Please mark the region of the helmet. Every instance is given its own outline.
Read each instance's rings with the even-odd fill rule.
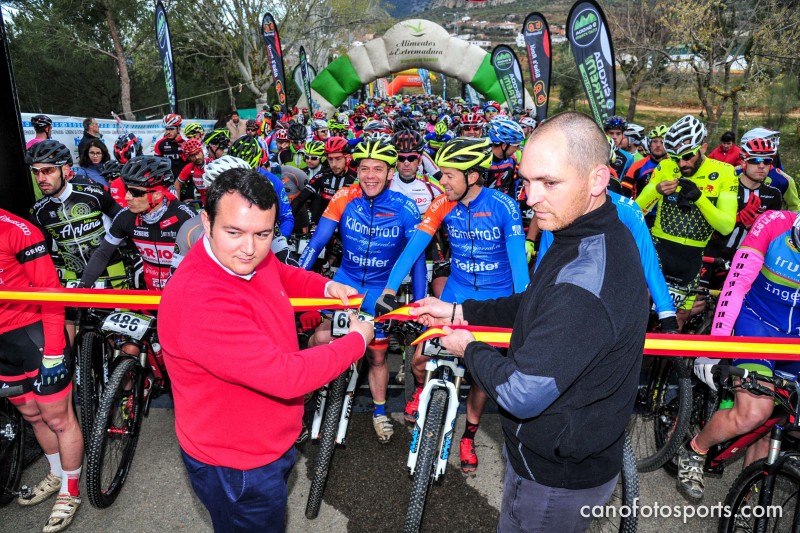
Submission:
[[[742,145],[743,158],[758,157],[774,157],[777,152],[777,148],[773,140],[762,138],[755,138],[748,141]]]
[[[203,133],[205,131],[202,125],[198,123],[188,123],[183,127],[184,134],[188,137],[193,137],[198,134]]]
[[[33,145],[27,152],[25,159],[26,164],[30,165],[34,163],[43,163],[50,164],[55,166],[72,165],[73,162],[70,150],[65,145],[58,141],[53,139],[47,139],[39,142]]]
[[[135,157],[121,167],[121,177],[126,186],[136,186],[149,189],[161,186],[165,186],[173,180],[171,161],[167,158],[156,156],[144,155]]]
[[[274,124],[274,130],[288,130],[288,125],[286,121],[280,120]]]
[[[501,108],[500,104],[495,101],[491,100],[486,102],[483,108],[484,113],[488,110],[486,109],[492,108],[498,113],[500,112]]]
[[[190,138],[183,143],[181,147],[182,151],[182,156],[184,160],[190,156],[198,152],[202,152],[202,143],[199,139],[195,138]]]
[[[207,145],[215,145],[221,148],[225,148],[229,145],[230,141],[230,131],[226,128],[214,129],[210,134],[205,137],[204,142]]]
[[[791,235],[794,246],[796,249],[800,249],[800,216],[797,216],[792,226],[792,231]]]
[[[251,168],[256,168],[260,163],[264,154],[262,149],[257,139],[251,135],[244,135],[234,142],[231,146],[228,153],[232,156],[237,157],[247,162]]]
[[[443,144],[436,154],[435,164],[439,167],[447,167],[454,168],[466,172],[477,167],[485,169],[490,167],[492,159],[491,145],[488,138],[467,138],[459,137]]]
[[[462,125],[483,125],[486,121],[483,115],[481,115],[474,113],[467,113],[462,121]]]
[[[317,131],[323,129],[328,129],[328,125],[326,121],[324,120],[318,119],[314,119],[311,123],[311,127],[312,131]]]
[[[119,176],[123,165],[118,161],[112,160],[108,160],[103,166],[100,171],[100,174],[109,181]]]
[[[635,144],[640,144],[644,136],[644,127],[633,123],[629,123],[627,128],[625,129],[624,134],[627,137]]]
[[[289,139],[288,135],[288,131],[285,129],[277,129],[275,133],[275,140],[278,141],[288,141]]]
[[[371,132],[363,135],[362,137],[363,141],[374,141],[392,144],[393,137],[391,133],[381,132]]]
[[[163,120],[163,124],[165,128],[180,128],[182,121],[182,117],[177,114],[167,114]]]
[[[307,130],[303,125],[296,122],[292,122],[289,126],[287,131],[288,135],[288,139],[293,142],[304,142],[307,137]]]
[[[524,117],[520,119],[519,123],[521,127],[523,127],[536,128],[537,124],[536,120],[530,117]]]
[[[442,136],[446,134],[449,128],[448,129],[448,124],[444,121],[440,121],[435,124],[434,130],[435,134],[439,136]]]
[[[42,129],[48,127],[52,127],[53,125],[51,118],[45,115],[40,114],[32,117],[31,120],[32,126],[35,128]]]
[[[356,145],[353,151],[353,159],[357,161],[364,159],[373,159],[385,162],[388,166],[392,167],[396,164],[398,156],[397,150],[390,144],[383,142],[369,140]]]
[[[348,154],[350,150],[349,144],[347,140],[341,137],[328,137],[325,142],[325,154],[340,153],[344,154]]]
[[[392,130],[384,122],[376,120],[372,120],[364,124],[363,128],[364,133],[392,133]]]
[[[392,140],[392,141],[398,152],[406,153],[415,152],[422,152],[424,145],[424,141],[422,136],[419,132],[411,130],[403,130],[396,132]]]
[[[603,130],[607,131],[611,129],[618,129],[624,131],[627,129],[628,124],[626,120],[618,115],[615,115],[610,117],[603,122]]]
[[[280,113],[282,109],[280,105],[279,104],[275,104],[272,108],[275,113]]]
[[[658,125],[649,132],[648,137],[651,139],[659,137],[663,139],[668,131],[670,129],[665,125]]]
[[[519,145],[524,139],[524,133],[520,125],[516,122],[510,119],[502,117],[496,117],[488,124],[488,136],[492,143],[505,143],[511,145]]]
[[[688,150],[692,150],[702,145],[706,136],[706,129],[700,120],[690,115],[686,115],[674,123],[669,129],[665,136],[664,141],[665,148],[668,153],[672,155],[678,155]]]
[[[143,149],[140,141],[132,132],[118,137],[114,145],[114,150],[115,158],[122,164],[127,163],[132,157],[142,155]]]
[[[313,117],[314,119],[325,120],[325,113],[322,111],[316,111],[313,115]]]
[[[768,139],[774,142],[776,149],[779,147],[779,140],[781,132],[761,127],[748,130],[741,138],[740,142],[743,147],[748,141],[755,138]]]
[[[615,141],[610,136],[606,135],[606,138],[610,148],[609,162],[612,166],[616,161],[617,157],[616,155],[617,147]]]
[[[305,144],[305,148],[304,150],[307,155],[314,156],[325,156],[325,144],[321,141],[310,141]]]
[[[245,128],[246,130],[253,129],[257,129],[258,125],[254,119],[249,119],[246,121]]]
[[[224,155],[206,165],[202,176],[203,182],[207,188],[210,186],[222,172],[236,168],[241,169],[251,169],[251,166],[245,161],[237,157],[229,155]]]
[[[348,129],[348,125],[339,122],[334,119],[329,119],[328,124],[328,129],[330,130],[343,131]]]
[[[339,123],[349,125],[349,118],[347,114],[348,113],[339,113],[336,118]]]
[[[416,120],[406,117],[401,117],[394,121],[393,128],[395,132],[399,132],[405,130],[409,130],[418,131],[418,123]]]

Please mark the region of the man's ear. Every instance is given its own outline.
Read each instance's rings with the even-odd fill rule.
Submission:
[[[591,172],[589,177],[590,181],[590,194],[595,197],[606,194],[606,189],[611,178],[611,174],[608,165],[597,165]]]

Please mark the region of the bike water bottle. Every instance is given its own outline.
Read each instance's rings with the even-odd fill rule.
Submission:
[[[164,377],[162,372],[162,368],[164,368],[162,349],[160,343],[154,341],[151,345],[152,351],[157,364],[152,368],[153,373],[158,380],[163,380]]]

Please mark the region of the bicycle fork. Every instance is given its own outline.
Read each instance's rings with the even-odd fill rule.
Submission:
[[[336,444],[344,446],[346,443],[346,434],[349,422],[354,397],[359,375],[356,363],[352,363],[350,371],[350,379],[344,396],[341,415],[336,438]]]

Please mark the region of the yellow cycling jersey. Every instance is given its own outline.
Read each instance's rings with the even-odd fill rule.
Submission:
[[[660,182],[674,180],[682,177],[678,164],[670,159],[663,160],[652,174],[650,181],[637,198],[636,202],[646,213],[657,206],[655,223],[651,231],[653,237],[671,241],[689,246],[704,248],[715,230],[724,235],[730,234],[735,225],[737,210],[737,196],[739,184],[733,166],[707,157],[691,178],[703,195],[690,206],[679,204],[681,186],[670,196],[664,196],[657,191],[656,187]]]

